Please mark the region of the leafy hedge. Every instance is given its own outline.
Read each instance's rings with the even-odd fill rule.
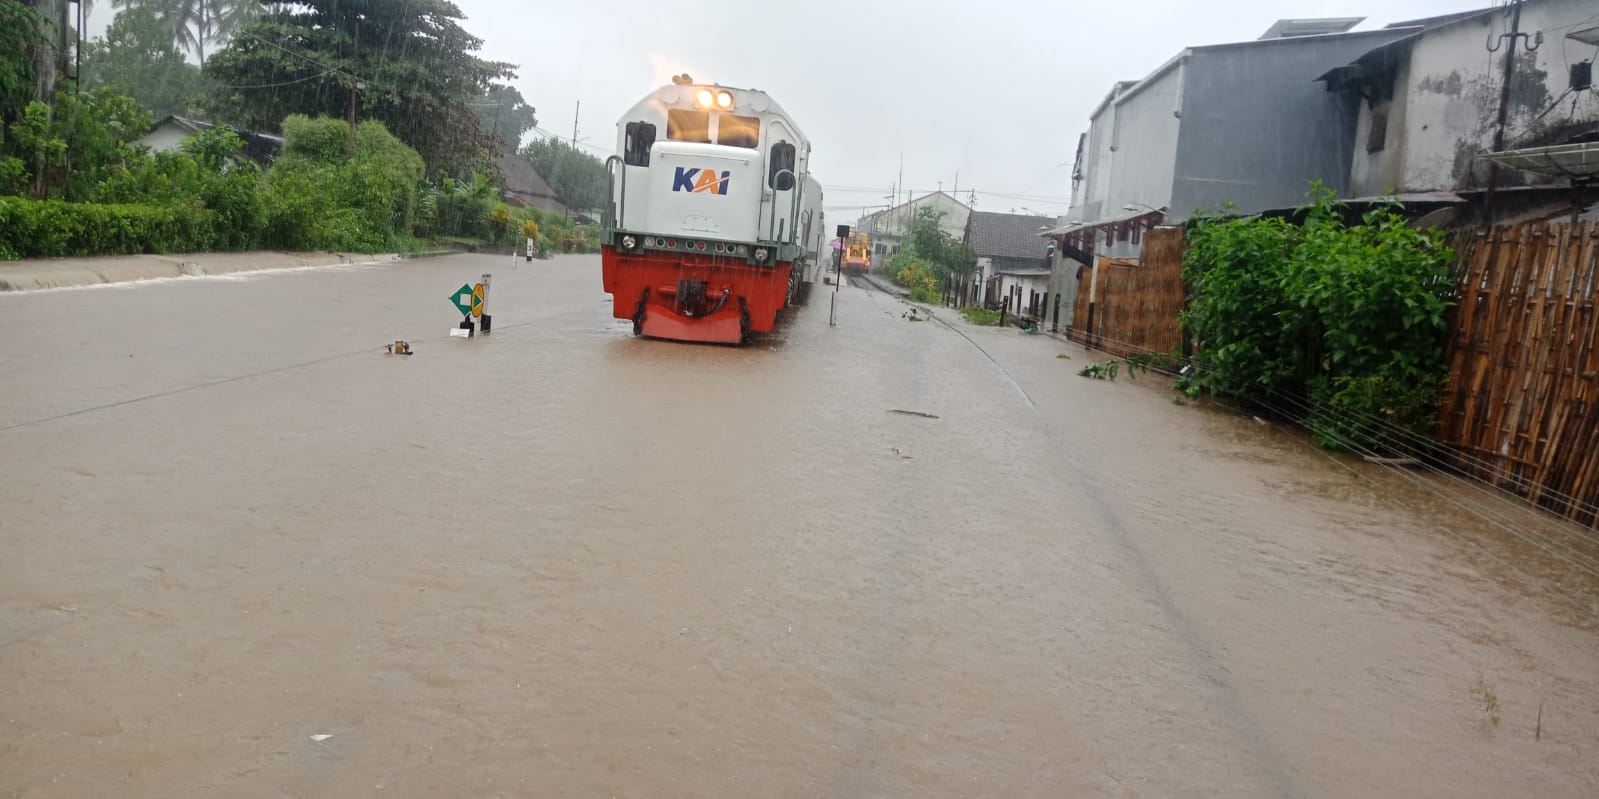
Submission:
[[[1198,345],[1196,360],[1201,367],[1185,384],[1234,395],[1301,416],[1327,447],[1380,449],[1384,439],[1404,430],[1427,434],[1434,425],[1444,378],[1445,312],[1453,300],[1452,255],[1442,231],[1412,229],[1393,207],[1378,207],[1365,213],[1357,224],[1345,223],[1350,211],[1317,185],[1301,226],[1279,218],[1199,217],[1191,230],[1182,272],[1194,295],[1181,320]]]
[[[32,200],[15,197],[0,197],[0,258],[6,259],[211,250],[216,243],[214,228],[215,213],[207,209],[143,204],[102,204],[72,203],[56,200]]]
[[[189,251],[240,250],[255,248],[372,252],[413,250],[425,246],[418,237],[468,236],[515,244],[525,223],[537,221],[537,234],[555,251],[591,251],[598,237],[560,217],[525,209],[496,209],[500,194],[491,176],[475,172],[466,180],[428,184],[423,158],[379,122],[368,120],[351,129],[345,120],[291,115],[283,121],[284,146],[277,160],[265,171],[240,155],[244,140],[224,125],[189,136],[178,151],[151,153],[136,141],[149,127],[150,113],[107,86],[93,91],[59,93],[53,106],[17,99],[0,114],[0,259]],[[21,73],[7,73],[0,62],[0,101],[4,101]],[[0,20],[28,12],[9,0],[0,0]]]

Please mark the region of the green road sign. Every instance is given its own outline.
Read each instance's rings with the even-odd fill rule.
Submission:
[[[450,297],[451,301],[464,316],[471,313],[475,302],[473,286],[470,284],[465,284]]]

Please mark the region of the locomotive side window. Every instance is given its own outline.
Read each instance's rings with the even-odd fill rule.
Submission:
[[[785,141],[775,144],[771,147],[769,160],[769,185],[777,191],[784,191],[793,190],[795,183],[796,149],[794,145]],[[788,170],[787,174],[778,175],[782,170]]]
[[[709,124],[709,113],[704,111],[682,110],[668,110],[668,127],[667,136],[669,140],[676,141],[702,143],[711,143]]]
[[[656,139],[656,126],[650,123],[642,122],[631,122],[626,124],[625,133],[626,139],[624,153],[624,163],[629,166],[649,166],[651,149]]]
[[[758,118],[721,113],[718,120],[718,145],[743,147],[754,149],[758,144],[760,122]]]

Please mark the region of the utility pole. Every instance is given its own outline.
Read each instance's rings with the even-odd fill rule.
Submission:
[[[571,147],[572,152],[568,157],[568,161],[575,158],[577,150],[576,147],[580,114],[581,101],[577,100],[574,112],[574,120]],[[571,217],[571,208],[567,206],[565,216],[569,221]]]
[[[576,147],[578,132],[578,126],[580,114],[581,102],[582,101],[578,100],[574,112],[574,125],[571,145],[573,150],[576,151]]]
[[[1520,0],[1513,0],[1512,20],[1505,57],[1501,89],[1492,152],[1497,153],[1503,150],[1505,129],[1510,91],[1514,68],[1516,48],[1520,36],[1519,25],[1522,4]],[[1490,161],[1488,183],[1484,201],[1484,209],[1491,221],[1499,167],[1498,163]],[[1491,52],[1498,48],[1489,48]],[[1500,36],[1502,41],[1507,36]]]
[[[896,184],[894,204],[899,204],[898,193],[904,189],[903,176],[903,152],[901,149],[899,160],[899,169]],[[909,231],[909,227],[905,215],[905,211],[903,207],[898,215],[900,218],[900,238],[902,243]]]

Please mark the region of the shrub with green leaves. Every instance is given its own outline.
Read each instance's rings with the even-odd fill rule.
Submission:
[[[1380,448],[1385,438],[1401,430],[1428,433],[1436,424],[1436,411],[1444,379],[1445,314],[1453,298],[1452,255],[1442,231],[1411,229],[1394,206],[1376,206],[1352,225],[1345,222],[1349,210],[1318,184],[1314,186],[1300,226],[1278,218],[1198,217],[1191,229],[1182,272],[1194,295],[1181,320],[1196,343],[1199,369],[1185,381],[1190,385],[1237,396],[1291,412],[1308,405],[1305,422],[1327,447]]]
[[[20,258],[152,253],[207,250],[213,248],[213,212],[203,208],[158,205],[70,203],[58,200],[36,200],[14,197],[0,197],[0,258]]]
[[[975,325],[996,326],[1000,323],[1000,311],[990,310],[978,305],[963,307],[961,312],[968,322]]]
[[[284,120],[284,150],[268,174],[260,199],[264,220],[263,241],[269,246],[287,249],[316,249],[375,252],[409,240],[412,224],[416,222],[424,169],[420,155],[396,139],[377,121],[362,122],[355,128],[353,160],[348,159],[350,128],[343,120],[295,115]]]

